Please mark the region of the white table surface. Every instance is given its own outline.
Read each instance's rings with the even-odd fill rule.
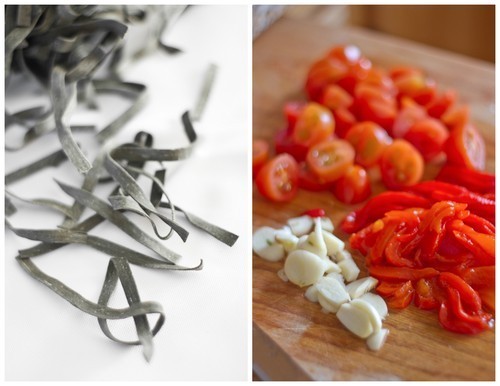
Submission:
[[[181,264],[192,265],[204,258],[204,270],[192,272],[158,271],[131,266],[142,300],[159,301],[166,312],[166,322],[154,340],[154,356],[149,364],[143,359],[141,346],[126,346],[111,341],[103,335],[95,318],[83,313],[30,277],[15,261],[16,251],[36,244],[5,230],[5,380],[50,381],[232,380],[239,381],[248,379],[250,251],[249,105],[248,6],[198,6],[189,8],[168,33],[165,41],[184,50],[183,55],[171,56],[159,51],[127,67],[123,74],[125,80],[147,84],[149,97],[147,105],[113,140],[114,144],[131,141],[138,130],[150,131],[155,137],[155,147],[172,148],[187,145],[180,120],[181,113],[194,106],[208,64],[213,62],[219,66],[216,82],[202,119],[194,125],[200,138],[190,159],[168,165],[166,189],[175,204],[240,236],[232,249],[184,222],[191,234],[186,244],[176,237],[165,241],[166,246],[182,254]],[[33,259],[39,267],[95,302],[99,294],[109,259],[107,255],[81,245],[72,245]],[[56,168],[49,168],[33,176],[10,185],[9,189],[28,198],[53,197],[70,204],[72,200],[60,190],[53,178],[78,187],[83,179],[67,161]],[[56,135],[52,132],[19,152],[5,154],[5,173],[9,172],[59,148]],[[61,222],[61,215],[24,204],[18,204],[18,211],[10,220],[15,227],[53,229]],[[72,122],[102,124],[126,104],[118,97],[100,97],[101,108],[98,112],[78,111]],[[90,232],[140,251],[147,250],[108,222]],[[27,96],[9,85],[6,106],[13,112],[26,105],[35,106],[41,96]],[[133,320],[109,322],[113,332],[121,338],[134,338]],[[91,160],[95,154],[98,144],[90,133],[76,135]],[[122,289],[118,287],[109,306],[121,307],[126,305]],[[150,231],[148,223],[137,216],[129,215],[130,219]],[[103,198],[109,187],[95,190]],[[86,209],[83,219],[92,213]]]

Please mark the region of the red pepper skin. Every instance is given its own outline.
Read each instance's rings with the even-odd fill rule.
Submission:
[[[494,225],[485,219],[481,217],[474,214],[470,214],[470,215],[463,219],[462,221],[467,225],[471,227],[476,231],[482,233],[484,233],[490,235],[495,235],[496,231],[495,230],[495,225]]]
[[[306,211],[302,213],[302,215],[306,215],[314,218],[321,217],[325,217],[326,213],[324,209],[320,208],[315,208]]]
[[[495,236],[487,234],[476,232],[473,228],[466,225],[460,220],[454,220],[451,225],[452,232],[458,242],[467,249],[474,255],[475,265],[478,266],[487,266],[495,264]]]
[[[458,276],[462,277],[465,282],[475,289],[484,288],[495,288],[495,266],[494,265],[490,266],[472,267],[464,269]]]
[[[400,210],[414,207],[419,208],[428,208],[431,206],[432,202],[425,198],[413,193],[407,192],[386,191],[368,200],[366,204],[361,208],[348,214],[341,224],[341,229],[347,233],[353,233],[359,231],[378,219],[383,217],[386,212],[394,210]]]
[[[408,191],[418,195],[420,195],[434,202],[441,201],[453,201],[467,204],[470,211],[475,214],[484,218],[493,224],[495,223],[495,201],[473,192],[463,187],[439,181],[427,181],[415,185],[408,188]]]
[[[442,327],[448,330],[453,332],[472,335],[482,332],[491,328],[490,322],[491,318],[478,316],[472,318],[468,320],[464,320],[454,315],[451,309],[449,302],[443,302],[440,307],[439,312],[439,321]]]
[[[462,186],[473,192],[481,194],[489,194],[495,192],[495,175],[490,173],[484,172],[463,167],[449,165],[445,165],[441,170],[436,179],[437,180]]]
[[[415,304],[418,308],[426,310],[430,310],[437,309],[440,305],[440,299],[442,296],[439,288],[433,279],[425,279],[423,278],[418,280],[415,286]]]
[[[401,286],[387,299],[387,303],[390,308],[400,309],[404,309],[412,302],[414,295],[415,291],[412,284],[411,279],[399,285]]]

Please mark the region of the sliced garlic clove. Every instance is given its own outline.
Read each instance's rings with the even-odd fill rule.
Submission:
[[[383,321],[388,314],[388,309],[387,305],[385,301],[380,295],[368,292],[361,296],[360,299],[361,299],[367,302],[373,306],[377,311],[382,319]]]
[[[343,303],[336,315],[340,322],[350,331],[359,337],[366,338],[373,334],[373,326],[369,315],[363,310],[355,306],[350,303]]]
[[[309,287],[308,288],[305,292],[305,297],[310,301],[316,303],[318,302],[318,293],[317,289],[315,285],[313,285]]]
[[[377,286],[378,280],[369,276],[364,278],[356,280],[352,282],[347,285],[347,289],[352,299],[359,298],[364,294],[369,292]]]
[[[342,249],[342,250],[336,253],[335,254],[335,258],[336,262],[340,262],[346,260],[353,260],[351,253],[347,250],[346,249]]]
[[[269,261],[275,262],[280,260],[285,257],[285,250],[283,246],[275,241],[275,234],[276,230],[270,227],[261,227],[254,233],[252,241],[253,249],[254,253],[263,258]]]
[[[280,269],[277,273],[278,277],[285,282],[288,282],[289,281],[287,276],[286,275],[284,271],[284,269]]]
[[[382,327],[382,321],[380,316],[376,309],[369,303],[363,300],[359,299],[355,299],[350,302],[351,305],[360,309],[365,312],[369,319],[372,324],[373,331],[375,332],[379,331]]]
[[[282,245],[284,246],[285,252],[289,253],[295,249],[296,249],[299,241],[299,239],[297,236],[293,235],[289,227],[284,228],[276,231],[275,233],[275,237],[276,241]]]
[[[309,216],[305,215],[298,217],[289,219],[287,223],[290,228],[292,233],[296,236],[300,237],[300,236],[308,234],[312,230],[313,226],[313,219]]]
[[[335,254],[343,250],[345,246],[345,243],[334,235],[324,230],[323,231],[323,237],[326,247],[328,256],[335,256]]]
[[[386,342],[389,331],[389,330],[384,328],[379,331],[375,332],[371,335],[370,335],[366,341],[368,348],[373,351],[377,351],[381,349],[385,342]]]
[[[331,277],[337,280],[343,287],[344,288],[346,288],[345,281],[344,283],[344,278],[342,274],[338,272],[331,272],[327,274],[326,277]]]
[[[330,260],[325,260],[326,267],[325,272],[326,274],[335,273],[341,274],[341,269],[337,264]]]
[[[322,307],[332,313],[336,313],[342,304],[350,301],[349,295],[342,284],[336,279],[331,277],[325,276],[318,281],[315,286],[318,292],[318,300]]]
[[[320,218],[322,227],[325,231],[330,232],[330,233],[334,231],[334,226],[330,218],[328,217],[322,217]]]
[[[353,259],[352,260],[347,259],[339,262],[338,261],[338,265],[341,269],[346,282],[350,282],[356,280],[360,272],[360,270],[357,266]]]
[[[325,264],[323,260],[315,254],[305,250],[295,250],[289,254],[285,262],[284,271],[289,280],[293,283],[301,287],[311,285],[317,282],[323,275],[325,271]]]

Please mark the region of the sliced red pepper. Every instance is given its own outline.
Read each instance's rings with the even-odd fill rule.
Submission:
[[[495,175],[490,173],[457,166],[445,165],[441,170],[436,179],[442,181],[459,185],[466,188],[471,191],[481,194],[494,193],[495,191]]]
[[[385,257],[388,263],[389,263],[393,266],[400,267],[415,267],[415,263],[416,262],[402,256],[401,243],[394,234],[393,237],[389,240],[385,249]]]
[[[473,288],[477,290],[479,288],[495,288],[495,266],[494,265],[490,266],[471,267],[464,270],[459,274],[463,279],[466,282]]]
[[[376,292],[383,297],[388,297],[394,294],[395,291],[401,287],[401,283],[400,282],[396,283],[393,282],[381,281],[376,288]]]
[[[490,235],[495,235],[495,226],[491,223],[485,219],[481,217],[474,214],[470,214],[470,215],[463,219],[462,221],[467,225],[471,227],[476,231],[482,233],[484,233]]]
[[[423,278],[430,278],[439,275],[439,271],[433,268],[428,267],[419,269],[413,268],[401,267],[379,266],[373,266],[369,267],[369,271],[370,275],[378,279],[391,281],[412,280],[410,281],[417,280]]]
[[[495,236],[493,235],[476,232],[474,229],[466,225],[460,220],[454,220],[452,224],[452,233],[461,245],[471,251],[475,258],[476,265],[480,266],[489,265],[495,265]]]
[[[418,308],[426,310],[438,309],[442,295],[438,287],[436,284],[434,279],[425,279],[423,278],[418,280],[415,286],[415,304]]]
[[[460,296],[460,299],[469,311],[474,312],[481,310],[482,306],[480,297],[472,287],[468,284],[459,276],[450,272],[442,272],[439,276],[439,281],[442,286],[447,290],[452,289],[457,290]]]
[[[468,208],[471,212],[484,218],[494,224],[495,222],[495,201],[487,198],[479,194],[470,191],[463,187],[440,181],[426,181],[412,186],[408,188],[408,191],[418,195],[421,195],[430,200],[437,201],[443,201],[445,200],[458,202],[467,204]]]
[[[483,306],[486,310],[491,310],[489,311],[495,312],[495,288],[482,288],[477,290],[478,293],[481,298]]]
[[[341,228],[347,233],[351,233],[359,231],[378,219],[383,217],[386,212],[393,210],[400,210],[414,207],[419,208],[428,208],[431,206],[431,202],[427,199],[411,192],[404,192],[386,191],[368,200],[366,204],[361,208],[348,214],[341,224]]]
[[[413,287],[412,282],[409,280],[400,285],[400,286],[387,300],[388,307],[397,309],[401,309],[405,308],[412,302],[414,295],[415,291]]]
[[[450,331],[465,334],[476,334],[491,328],[490,322],[491,318],[480,316],[467,320],[463,320],[453,314],[449,301],[446,301],[441,304],[439,312],[439,321],[442,326],[446,329]]]

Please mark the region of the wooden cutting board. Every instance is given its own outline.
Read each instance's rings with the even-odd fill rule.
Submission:
[[[283,266],[283,262],[271,263],[254,256],[253,261],[253,352],[254,369],[260,377],[276,380],[495,380],[495,335],[493,330],[474,336],[466,336],[445,331],[439,326],[436,312],[421,311],[412,306],[402,311],[391,310],[383,325],[391,330],[383,350],[374,353],[368,350],[365,343],[343,328],[334,315],[322,313],[320,306],[305,299],[304,290],[283,281],[277,276],[277,271]],[[308,67],[334,44],[356,44],[374,64],[387,68],[397,65],[409,64],[421,68],[444,88],[455,88],[458,92],[461,100],[471,106],[473,119],[487,141],[488,171],[494,171],[494,66],[489,64],[384,35],[358,29],[340,29],[326,28],[305,22],[282,19],[255,40],[253,50],[253,137],[271,141],[276,131],[284,126],[282,107],[286,101],[305,99],[303,87]],[[253,229],[263,226],[281,227],[287,220],[310,208],[323,207],[337,225],[346,213],[356,207],[341,206],[331,194],[301,191],[293,202],[285,204],[274,204],[262,198],[253,186]],[[360,254],[353,254],[362,272],[360,277],[367,274]],[[438,169],[435,165],[426,172],[430,177]],[[335,234],[345,239],[347,235],[336,229]],[[379,183],[375,191],[382,191]]]

